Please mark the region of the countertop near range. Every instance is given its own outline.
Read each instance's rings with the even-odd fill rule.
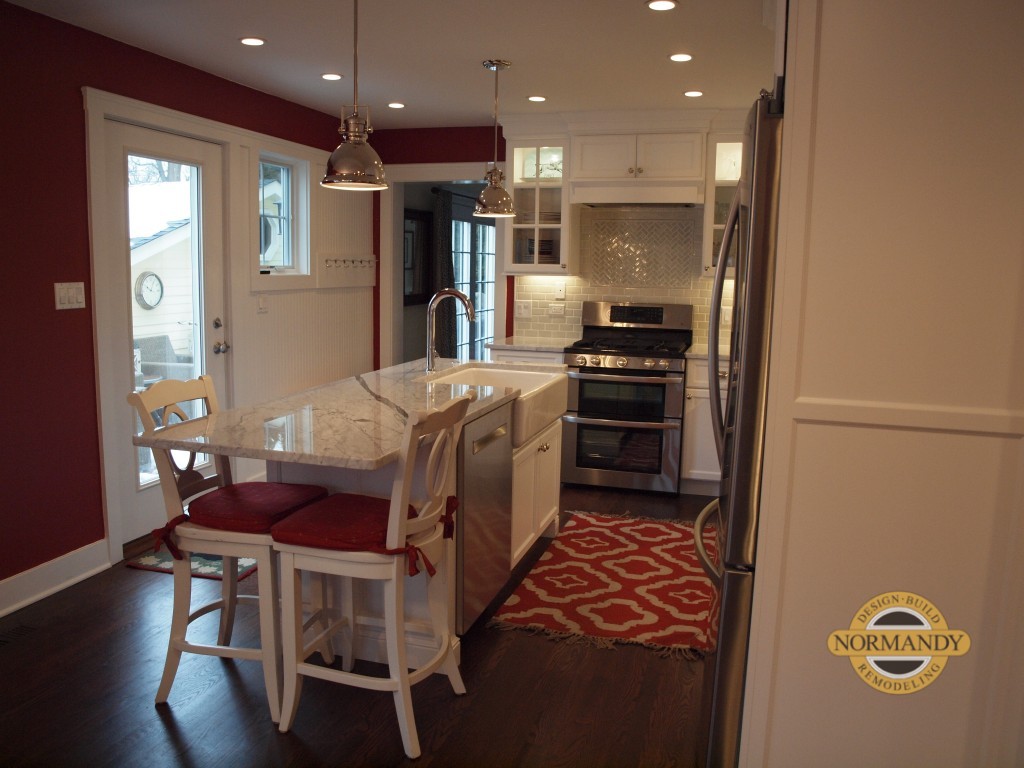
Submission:
[[[513,335],[501,341],[495,340],[486,344],[486,348],[500,350],[513,350],[517,351],[562,353],[566,347],[576,341],[580,337],[576,336],[569,338],[560,338],[518,335]]]
[[[707,359],[709,354],[708,344],[704,344],[693,344],[686,350],[685,357],[688,359]],[[731,356],[728,346],[719,346],[719,353],[720,359],[727,359]]]
[[[439,407],[472,389],[478,396],[470,405],[468,419],[474,419],[516,398],[519,389],[430,383],[429,377],[442,375],[461,362],[447,359],[438,361],[436,374],[426,374],[423,359],[330,383],[257,405],[229,409],[187,423],[171,426],[152,437],[135,436],[135,445],[193,450],[261,460],[369,470],[379,469],[397,459],[408,413]]]

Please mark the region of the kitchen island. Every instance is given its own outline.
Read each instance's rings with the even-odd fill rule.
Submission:
[[[478,367],[509,372],[509,385],[514,383],[513,371],[532,370],[560,374],[561,366],[504,365],[440,360],[432,373],[426,374],[423,359],[327,384],[260,404],[224,410],[186,423],[173,425],[151,436],[137,435],[135,445],[203,452],[265,461],[268,481],[316,483],[332,491],[389,496],[408,413],[440,407],[463,394],[474,394],[466,419],[466,433],[472,424],[495,419],[503,423],[501,433],[508,442],[513,434],[512,404],[522,394],[516,386],[488,386],[436,381],[457,371]],[[383,661],[383,629],[379,621],[381,596],[372,584],[357,590],[356,657],[377,661]],[[415,662],[418,652],[430,655],[425,580],[411,579],[407,591],[409,653]],[[463,534],[475,521],[467,520],[472,511],[462,508],[457,515],[459,550],[469,537]],[[451,550],[448,554],[461,576],[464,564]],[[456,598],[454,581],[450,591],[454,620]]]
[[[433,384],[430,379],[439,378],[461,364],[455,360],[441,360],[433,374],[426,374],[424,360],[419,360],[341,380],[260,404],[224,410],[201,419],[171,427],[152,437],[135,436],[135,445],[207,452],[266,461],[276,465],[289,464],[357,470],[379,470],[396,461],[408,413],[440,407],[472,389],[478,397],[470,406],[466,421],[471,421],[515,399],[520,391],[511,387],[471,387],[447,383]],[[268,476],[277,471],[268,466]]]

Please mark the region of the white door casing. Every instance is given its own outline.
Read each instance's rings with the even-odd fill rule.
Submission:
[[[136,451],[131,442],[136,417],[125,399],[135,384],[132,350],[132,311],[133,291],[129,242],[126,158],[129,153],[151,156],[200,167],[201,284],[197,287],[200,303],[202,343],[194,351],[201,370],[214,376],[221,399],[226,402],[230,354],[211,354],[213,344],[227,340],[224,276],[224,239],[223,148],[217,144],[141,127],[109,118],[101,121],[102,136],[92,146],[91,201],[95,327],[103,331],[96,338],[98,382],[107,519],[107,541],[112,563],[121,559],[122,545],[163,524],[166,514],[158,486],[137,489],[135,466]],[[214,328],[214,318],[219,318],[223,327]]]

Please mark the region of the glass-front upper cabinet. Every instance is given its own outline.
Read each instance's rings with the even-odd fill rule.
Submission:
[[[525,144],[511,142],[507,144],[506,157],[512,160],[506,180],[516,213],[509,229],[511,240],[505,250],[505,272],[512,274],[570,274],[568,214],[565,159],[567,152],[563,141],[548,143],[536,142]]]
[[[727,215],[736,192],[741,170],[742,156],[742,135],[716,135],[709,139],[703,246],[703,275],[712,278],[717,265],[724,236]],[[730,251],[730,259],[735,263],[737,241],[734,237]]]

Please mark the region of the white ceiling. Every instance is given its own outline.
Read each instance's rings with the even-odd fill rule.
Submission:
[[[482,66],[482,60],[500,58],[513,62],[500,76],[500,115],[632,110],[729,109],[748,107],[762,88],[771,88],[775,33],[763,21],[773,22],[775,0],[681,0],[672,12],[652,12],[642,0],[362,0],[359,9],[359,101],[370,106],[374,128],[397,128],[488,125],[493,121],[494,74]],[[12,3],[331,115],[352,100],[353,0],[13,0]],[[238,41],[244,36],[262,36],[268,43],[259,49],[242,46]],[[692,54],[692,62],[674,64],[666,57],[680,51]],[[319,76],[325,72],[341,72],[343,80],[328,83]],[[705,96],[692,100],[681,95],[685,89],[701,89]],[[526,101],[530,94],[548,97],[542,105]],[[404,110],[387,109],[390,101],[405,102]]]

